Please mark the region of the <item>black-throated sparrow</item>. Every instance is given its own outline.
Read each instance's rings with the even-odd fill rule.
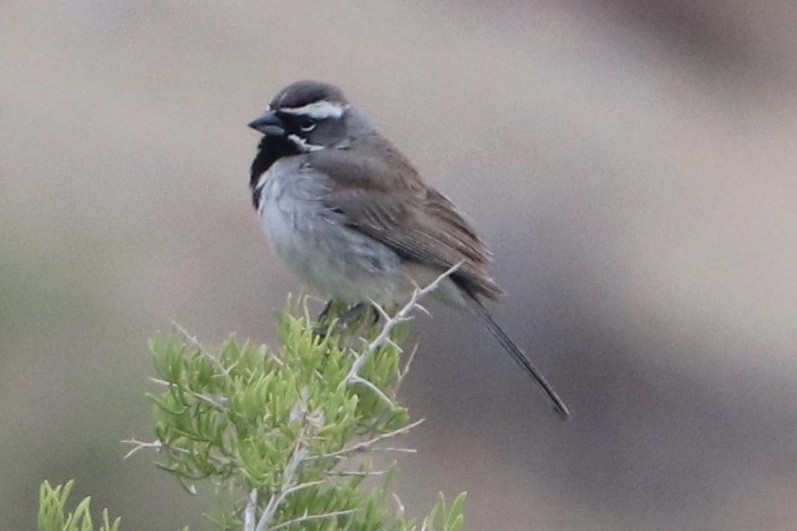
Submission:
[[[485,244],[447,198],[423,182],[415,168],[403,154],[373,127],[364,113],[347,101],[339,87],[315,81],[298,81],[281,90],[271,102],[265,113],[248,125],[264,134],[251,167],[250,184],[254,203],[274,250],[299,277],[326,296],[350,303],[375,302],[384,306],[406,303],[416,285],[426,285],[443,272],[461,261],[461,266],[436,290],[435,297],[475,315],[519,365],[541,386],[562,418],[569,417],[568,409],[549,384],[489,314],[479,298],[496,299],[503,292],[486,272],[491,256]]]

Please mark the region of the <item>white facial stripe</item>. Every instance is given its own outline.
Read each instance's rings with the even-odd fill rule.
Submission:
[[[310,144],[304,139],[295,134],[291,134],[286,137],[290,140],[296,145],[299,150],[305,153],[320,150],[325,148],[321,145]]]
[[[317,119],[336,118],[340,118],[343,114],[346,108],[343,104],[321,100],[301,107],[288,108],[284,107],[277,111],[295,115],[305,115]]]
[[[255,186],[255,189],[259,194],[262,189],[265,184],[265,183],[269,176],[269,172],[267,171],[260,175]]]

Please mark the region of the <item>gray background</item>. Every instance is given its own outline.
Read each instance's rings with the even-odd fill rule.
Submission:
[[[406,441],[420,452],[402,459],[398,489],[411,514],[426,512],[437,491],[469,491],[467,529],[794,529],[797,497],[797,209],[797,8],[793,2],[729,0],[621,0],[462,2],[132,2],[5,0],[0,9],[0,512],[4,529],[33,529],[39,481],[77,479],[79,493],[123,516],[123,529],[175,529],[189,522],[199,530],[207,499],[190,498],[145,455],[123,462],[120,438],[151,436],[146,392],[152,371],[145,340],[175,319],[209,343],[234,332],[258,341],[275,341],[272,311],[301,287],[266,248],[250,201],[247,171],[259,136],[245,126],[284,84],[308,76],[338,83],[416,163],[430,182],[453,198],[469,215],[496,253],[494,275],[509,293],[494,312],[573,407],[573,422],[559,423],[535,388],[473,323],[440,306],[414,329],[422,348],[402,394],[415,415],[429,420]]]

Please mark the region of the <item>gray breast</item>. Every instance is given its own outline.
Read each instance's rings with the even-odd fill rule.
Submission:
[[[407,295],[407,280],[400,257],[389,248],[365,235],[345,226],[342,215],[326,207],[322,199],[332,183],[324,174],[303,167],[304,155],[279,159],[264,176],[260,201],[260,214],[264,230],[275,252],[300,279],[325,296],[353,303],[372,300],[385,305],[401,302]]]

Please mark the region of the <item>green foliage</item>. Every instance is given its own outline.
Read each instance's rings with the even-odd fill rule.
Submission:
[[[204,347],[180,328],[150,341],[160,392],[149,395],[154,407],[156,441],[127,441],[135,446],[128,455],[145,448],[159,450],[158,466],[175,477],[191,494],[196,492],[195,482],[210,486],[216,493],[215,507],[207,516],[217,529],[269,530],[335,530],[458,531],[463,525],[464,492],[448,507],[442,494],[429,515],[419,524],[404,518],[404,509],[389,489],[396,465],[380,471],[371,458],[371,450],[409,451],[401,448],[384,448],[379,445],[410,430],[420,422],[410,423],[408,411],[396,402],[396,393],[407,368],[401,366],[399,342],[406,336],[407,326],[403,318],[383,319],[383,324],[373,326],[367,316],[341,327],[333,319],[343,309],[334,307],[329,319],[320,324],[330,332],[319,338],[303,299],[281,311],[277,320],[282,348],[275,350],[230,338],[217,347]],[[59,527],[57,515],[63,516],[63,504],[71,487],[52,489],[44,483],[39,521],[41,530],[90,530],[87,498],[69,521],[88,521],[88,527]],[[104,530],[117,530],[119,521],[108,524],[106,512]]]
[[[90,512],[90,497],[84,498],[77,506],[73,512],[67,513],[65,507],[75,482],[70,481],[64,485],[51,486],[47,480],[40,487],[38,521],[38,527],[40,531],[91,531],[95,529]],[[97,531],[119,531],[120,519],[116,518],[113,522],[110,521],[107,509],[104,509],[101,514],[101,524]]]
[[[433,508],[430,514],[423,520],[422,530],[434,531],[438,530],[445,531],[459,531],[464,524],[464,516],[462,513],[467,494],[463,492],[455,498],[450,507],[446,507],[445,496],[440,492],[437,503]]]

